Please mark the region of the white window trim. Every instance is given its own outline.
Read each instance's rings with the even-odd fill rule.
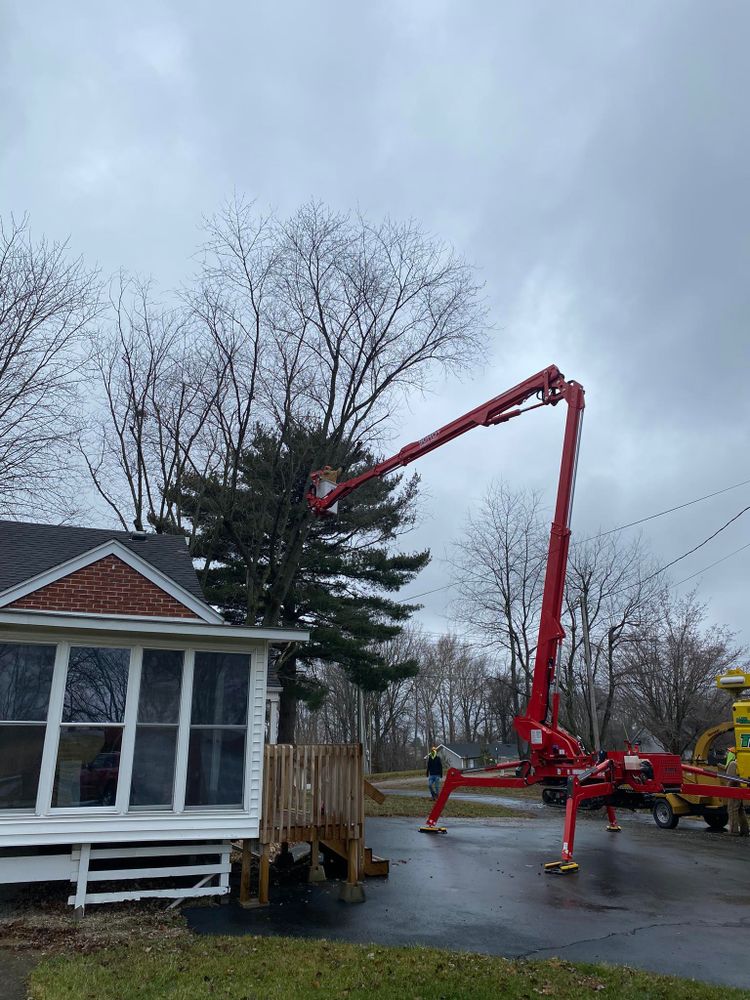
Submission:
[[[51,805],[58,750],[69,655],[71,644],[67,642],[60,642],[58,646],[51,688],[44,749],[42,757],[40,778],[37,801],[37,816],[48,816],[51,811]]]
[[[173,805],[174,814],[180,815],[185,812],[188,756],[189,751],[190,725],[195,658],[195,648],[185,651],[183,670],[183,686],[181,690],[181,695],[175,766]]]
[[[127,813],[129,806],[133,763],[143,658],[143,646],[138,646],[131,649],[129,674],[123,723],[123,732],[120,755],[115,811],[120,814]]]
[[[249,813],[251,780],[252,718],[251,711],[256,670],[255,650],[240,654],[249,656],[247,701],[246,706],[246,721],[244,727],[238,725],[200,724],[193,727],[191,718],[192,699],[188,706],[187,735],[185,750],[185,779],[187,775],[187,761],[190,735],[193,729],[212,730],[216,729],[240,731],[244,729],[245,737],[245,752],[243,777],[242,800],[239,806],[186,805],[184,800],[186,796],[186,779],[183,783],[182,788],[183,795],[182,812],[190,814],[222,809],[245,814]],[[193,650],[193,676],[194,672],[195,652],[209,652],[202,650]],[[192,674],[190,689],[192,698]],[[233,649],[224,652],[235,652]]]
[[[34,592],[98,561],[110,555],[114,555],[159,588],[207,623],[222,624],[224,619],[207,604],[193,595],[169,577],[116,540],[113,539],[35,576],[7,590],[0,595],[0,607],[4,607]]]
[[[248,645],[259,642],[278,643],[309,641],[309,631],[302,630],[245,626],[214,625],[187,619],[161,619],[153,616],[116,618],[107,616],[100,617],[73,613],[0,609],[0,626],[21,634],[22,629],[33,627],[35,638],[29,641],[49,642],[54,640],[37,630],[45,629],[71,633],[100,632],[111,635],[122,633],[130,637],[130,645],[140,641],[149,646],[158,637],[169,636],[183,648],[194,645],[194,640],[214,642],[227,639],[237,643],[236,651],[247,651]],[[5,641],[6,632],[0,628],[0,641]],[[222,642],[221,647],[225,652],[229,647]],[[8,637],[6,641],[16,641],[15,634],[12,640]],[[93,641],[90,634],[86,641]]]

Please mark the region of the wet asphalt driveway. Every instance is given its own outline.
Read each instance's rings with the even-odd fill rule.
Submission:
[[[700,824],[686,824],[676,831],[665,831],[625,816],[621,834],[606,834],[601,820],[592,816],[579,823],[575,852],[582,869],[575,876],[543,875],[541,863],[559,856],[562,815],[557,813],[529,820],[451,820],[447,836],[419,834],[415,819],[369,819],[367,840],[377,854],[391,859],[391,877],[366,881],[367,902],[358,906],[338,902],[338,884],[275,886],[270,908],[245,911],[233,902],[226,906],[185,909],[189,924],[199,934],[283,934],[395,945],[418,944],[528,958],[558,956],[573,960],[615,963],[720,983],[750,989],[748,934],[750,930],[749,842],[706,831]]]

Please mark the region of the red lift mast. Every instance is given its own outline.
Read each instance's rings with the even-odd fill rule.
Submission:
[[[451,792],[461,787],[521,788],[540,783],[545,801],[566,802],[566,817],[561,858],[544,866],[547,871],[567,872],[579,869],[572,859],[577,809],[585,801],[606,806],[609,831],[619,831],[614,807],[639,808],[649,806],[652,795],[681,790],[684,769],[678,755],[659,753],[641,758],[637,744],[622,751],[603,752],[597,757],[586,751],[578,739],[566,731],[558,722],[559,697],[554,684],[559,652],[564,635],[561,618],[570,535],[570,523],[585,395],[581,384],[566,379],[556,366],[550,366],[504,393],[492,399],[432,433],[402,448],[397,454],[357,476],[336,485],[327,478],[328,470],[314,471],[307,499],[310,509],[319,516],[332,512],[339,501],[367,482],[405,466],[478,426],[495,426],[536,408],[566,402],[567,409],[554,518],[551,528],[531,694],[525,714],[513,720],[518,735],[529,747],[528,758],[465,772],[451,768],[423,829],[427,832],[446,832],[437,823]],[[701,785],[701,794],[748,799],[750,790],[739,778],[735,787]]]

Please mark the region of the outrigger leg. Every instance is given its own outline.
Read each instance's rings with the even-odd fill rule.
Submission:
[[[566,812],[561,859],[556,861],[545,863],[543,870],[547,873],[566,874],[578,871],[579,866],[573,859],[573,847],[579,798],[577,786],[578,780],[574,779],[572,792],[569,792],[566,804]]]
[[[428,833],[438,833],[447,834],[447,828],[443,826],[438,826],[438,821],[451,793],[461,783],[455,779],[460,776],[461,772],[451,767],[448,771],[440,792],[424,825],[419,827],[419,832]]]
[[[607,810],[608,824],[606,828],[608,832],[621,832],[621,828],[618,824],[615,809],[611,805],[607,805],[606,810]]]
[[[569,780],[561,860],[544,864],[544,872],[564,874],[579,871],[579,866],[573,859],[573,853],[577,812],[581,802],[591,798],[606,797],[612,794],[614,787],[610,780],[601,780],[604,775],[608,778],[611,771],[611,761],[605,761],[580,776],[576,776]],[[614,809],[609,805],[607,809],[610,827],[617,827]],[[600,779],[589,783],[593,777]]]

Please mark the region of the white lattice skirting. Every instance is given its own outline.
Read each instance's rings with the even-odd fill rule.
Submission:
[[[0,884],[69,880],[75,887],[75,893],[69,896],[68,901],[81,914],[87,904],[117,902],[154,898],[178,900],[203,896],[227,895],[229,891],[231,841],[208,843],[157,844],[148,846],[102,846],[86,844],[72,846],[70,853],[0,857]],[[196,884],[158,888],[141,888],[136,886],[115,891],[89,891],[94,884],[108,882],[128,882],[182,878],[197,878]],[[134,867],[126,866],[135,859],[140,863]],[[111,866],[99,866],[102,861],[112,862]],[[196,857],[201,857],[201,863],[193,863]]]

